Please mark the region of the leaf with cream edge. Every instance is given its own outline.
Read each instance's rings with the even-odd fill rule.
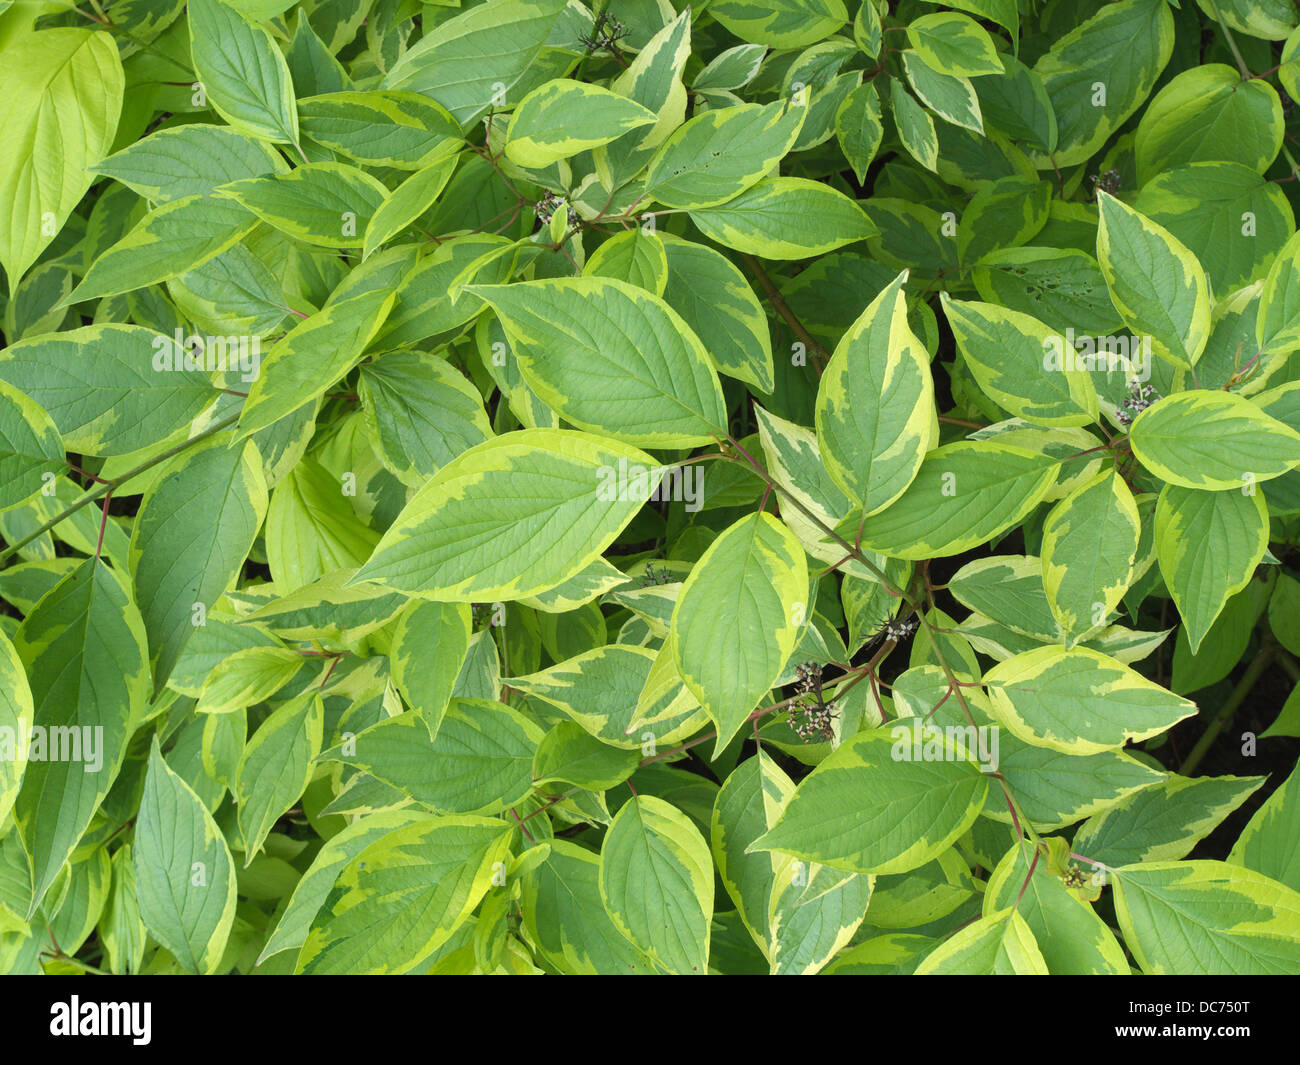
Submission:
[[[903,286],[908,277],[905,270],[874,299],[840,341],[823,373],[816,402],[817,443],[825,468],[840,489],[861,505],[867,516],[883,510],[900,497],[915,477],[927,450],[937,442],[937,414],[928,354],[909,326]]]
[[[721,534],[695,564],[677,600],[671,623],[678,672],[717,727],[715,757],[741,728],[762,697],[778,679],[795,647],[809,611],[807,559],[801,546],[785,524],[764,512],[742,518]]]
[[[940,737],[939,759],[903,758],[912,753],[917,733],[905,724],[897,729],[869,729],[846,740],[801,781],[775,826],[748,847],[749,851],[776,851],[851,872],[883,874],[904,872],[921,866],[949,848],[968,829],[982,810],[990,785],[975,763],[948,739]]]
[[[703,975],[707,973],[714,899],[713,870],[709,847],[692,821],[673,805],[655,796],[640,795],[625,803],[611,824],[601,848],[599,890],[607,913],[626,938],[673,974]]]
[[[918,560],[959,554],[989,541],[1021,521],[1038,504],[1056,481],[1059,464],[1047,456],[992,440],[946,444],[928,453],[908,488],[889,507],[864,521],[855,513],[836,530],[850,542],[860,533],[859,546],[896,558]]]
[[[808,108],[792,106],[789,100],[779,100],[767,105],[747,104],[697,114],[669,137],[649,164],[646,180],[646,193],[667,207],[697,209],[724,203],[761,180],[790,151],[803,126]]]
[[[309,690],[280,706],[262,722],[242,752],[231,789],[238,805],[238,825],[244,843],[246,868],[252,863],[277,820],[301,797],[308,783],[322,744],[324,721],[324,706],[318,690]]]
[[[370,843],[348,861],[313,920],[298,957],[295,972],[307,974],[399,974],[413,971],[456,932],[491,887],[494,874],[508,859],[512,829],[503,821],[481,817],[429,815],[406,826],[398,827]]]
[[[1300,432],[1261,410],[1257,404],[1239,394],[1220,390],[1196,389],[1162,398],[1137,414],[1129,431],[1133,452],[1146,468],[1169,483],[1191,489],[1253,491],[1253,483],[1278,477],[1300,464]]]
[[[1121,747],[1128,741],[1150,739],[1197,712],[1195,704],[1168,691],[1111,657],[1081,646],[1070,650],[1049,646],[1025,652],[997,664],[984,675],[982,682],[990,695],[990,707],[996,719],[1024,742],[1070,754],[1085,755]]]
[[[31,685],[34,728],[72,728],[76,741],[87,735],[82,729],[92,729],[93,752],[77,742],[69,757],[28,761],[13,811],[24,848],[31,859],[34,889],[28,918],[34,914],[107,794],[123,763],[134,726],[142,718],[149,691],[148,649],[143,623],[121,575],[99,558],[87,558],[41,598],[19,626],[13,642]],[[87,771],[98,761],[97,771]]]
[[[78,28],[55,28],[30,34],[5,50],[5,62],[0,67],[0,98],[6,102],[0,117],[0,141],[11,149],[0,171],[0,257],[11,296],[30,267],[61,230],[95,178],[87,169],[109,153],[118,126],[125,81],[118,49],[111,34]]]
[[[1048,972],[1057,975],[1123,975],[1129,972],[1128,963],[1115,935],[1088,903],[1066,887],[1060,876],[1051,870],[1044,854],[1035,850],[1032,844],[1022,841],[1011,847],[990,875],[984,897],[983,910],[986,915],[1011,907],[1024,919],[1042,954]]]
[[[271,425],[322,395],[354,366],[395,305],[396,293],[378,289],[329,303],[316,314],[300,322],[275,344],[262,362],[240,414],[239,438],[243,439]]]
[[[1098,191],[1100,220],[1097,237],[1097,258],[1115,306],[1125,322],[1135,333],[1151,335],[1153,352],[1177,367],[1193,367],[1205,348],[1210,332],[1211,301],[1207,276],[1195,256],[1168,231],[1104,191]]]
[[[183,368],[185,353],[172,338],[142,326],[106,323],[38,336],[13,344],[0,353],[0,379],[22,392],[47,412],[61,434],[68,450],[85,455],[112,455],[132,453],[159,443],[198,415],[215,400],[215,388],[203,370]]]
[[[1086,633],[1105,624],[1131,583],[1141,532],[1141,522],[1133,496],[1116,470],[1110,469],[1083,485],[1055,505],[1044,520],[1041,550],[1043,585],[1063,642],[1068,649]]]
[[[422,598],[454,602],[510,601],[540,594],[575,576],[601,555],[642,506],[658,482],[660,468],[651,456],[624,444],[573,431],[536,429],[510,433],[473,447],[444,466],[410,500],[352,581],[372,581]],[[617,485],[621,469],[644,471],[634,489]]]
[[[381,84],[384,89],[402,89],[428,96],[444,107],[467,130],[490,109],[518,104],[520,96],[512,91],[543,50],[567,6],[566,0],[499,0],[489,5],[478,5],[428,28],[423,36],[391,66]]]
[[[726,409],[718,377],[699,338],[676,312],[658,297],[627,282],[600,277],[550,279],[504,285],[468,285],[462,290],[484,299],[498,314],[511,337],[520,372],[533,391],[565,420],[583,429],[642,447],[682,447],[703,444],[725,437]]]
[[[1300,893],[1260,873],[1219,861],[1197,860],[1126,865],[1112,871],[1116,915],[1125,940],[1143,972],[1150,975],[1176,973],[1183,975],[1292,975],[1300,965]]]
[[[767,753],[760,749],[753,758],[745,760],[731,772],[716,796],[710,822],[711,849],[721,882],[733,902],[742,921],[760,948],[770,960],[772,951],[769,906],[778,869],[787,862],[786,858],[767,851],[748,853],[746,848],[773,825],[795,789],[794,783]]]
[[[24,502],[41,490],[47,482],[47,476],[61,472],[65,465],[65,449],[57,428],[48,412],[22,392],[0,379],[0,512]],[[0,363],[0,375],[5,370]]]
[[[1028,923],[1013,907],[986,914],[957,932],[924,958],[915,970],[915,975],[1047,975],[1048,967]]]
[[[20,748],[17,737],[30,734],[34,713],[32,693],[20,659],[9,638],[0,632],[0,824],[6,820],[18,794],[27,761],[28,751]]]
[[[857,202],[830,186],[804,178],[769,176],[723,204],[689,211],[690,218],[704,235],[728,248],[769,259],[780,260],[808,258],[877,235],[877,229]]]
[[[655,124],[658,116],[638,103],[606,88],[558,77],[529,92],[514,110],[508,126],[504,151],[510,161],[527,169],[541,170],[556,162],[615,140],[631,130]]]
[[[237,897],[235,869],[230,850],[214,819],[190,786],[162,758],[156,735],[152,743],[134,835],[133,855],[141,918],[152,936],[175,957],[178,963],[190,973],[212,974],[219,968],[234,921]]]
[[[425,723],[431,740],[435,738],[452,696],[454,685],[467,655],[472,628],[472,614],[468,604],[415,601],[406,607],[394,626],[389,654],[389,665],[393,683],[406,703]]]
[[[1195,654],[1229,598],[1246,587],[1268,547],[1269,521],[1263,492],[1203,491],[1167,484],[1159,494],[1154,520],[1155,545],[1159,569],[1182,618],[1191,652]]]
[[[161,692],[184,647],[217,599],[235,582],[265,517],[268,499],[261,455],[251,441],[232,449],[222,439],[181,456],[153,486],[142,501],[130,543],[130,567],[137,601],[142,604],[142,614],[151,649],[155,696]],[[171,579],[177,565],[184,566],[192,581],[182,584]]]
[[[985,393],[1012,415],[1039,425],[1076,427],[1094,423],[1099,417],[1097,391],[1088,371],[1064,360],[1075,353],[1067,350],[1065,338],[1030,315],[981,302],[953,300],[944,293],[941,297],[942,306],[967,367]]]
[[[298,122],[292,81],[287,62],[267,29],[245,18],[236,8],[219,0],[194,0],[186,6],[194,71],[212,108],[234,128],[259,139],[297,144]]]

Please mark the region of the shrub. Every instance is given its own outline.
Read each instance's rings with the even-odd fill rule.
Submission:
[[[19,4],[0,14],[0,260],[5,272],[0,397],[0,970],[178,973],[1274,973],[1300,970],[1300,786],[1295,775],[1300,633],[1300,238],[1295,235],[1296,162],[1285,143],[1300,85],[1300,32],[1293,4],[1076,0],[1052,4],[717,0],[698,6],[567,0],[90,3],[83,8]]]

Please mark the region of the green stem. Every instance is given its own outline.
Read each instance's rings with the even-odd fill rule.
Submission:
[[[116,478],[109,480],[86,492],[53,518],[46,522],[35,531],[0,552],[0,562],[4,561],[85,506],[96,501],[139,474],[182,452],[195,444],[216,434],[238,421],[241,416],[237,413],[214,424],[201,432],[145,461]]]
[[[1227,727],[1236,711],[1246,699],[1269,665],[1275,659],[1275,645],[1270,640],[1265,642],[1247,667],[1241,678],[1223,705],[1213,718],[1179,770],[1180,775],[1192,776],[1220,733]]]

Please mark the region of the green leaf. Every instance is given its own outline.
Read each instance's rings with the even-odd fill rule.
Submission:
[[[109,33],[60,27],[29,34],[4,49],[4,63],[0,65],[0,98],[6,102],[0,118],[0,141],[8,146],[9,155],[0,172],[0,257],[12,295],[29,268],[62,229],[94,179],[86,167],[99,162],[111,148],[117,129],[124,94],[124,75],[116,44]]]
[[[933,120],[907,91],[900,80],[890,78],[891,111],[899,137],[904,147],[918,162],[931,171],[936,170],[938,157],[938,140]]]
[[[911,726],[901,725],[895,729],[864,730],[847,740],[800,782],[774,827],[747,848],[752,851],[776,851],[851,872],[884,874],[902,872],[922,866],[952,845],[969,827],[984,805],[989,783],[966,753],[940,734],[933,758],[911,757],[921,749]]]
[[[241,439],[268,427],[324,393],[358,361],[393,307],[396,298],[392,292],[379,289],[329,303],[318,313],[300,322],[276,343],[266,357],[250,389],[240,416],[239,427]]]
[[[1297,846],[1298,825],[1297,808],[1300,803],[1300,788],[1297,771],[1293,771],[1256,812],[1241,833],[1228,858],[1230,863],[1246,867],[1286,885],[1294,890],[1300,890],[1300,850]]]
[[[417,713],[406,713],[381,721],[325,752],[321,759],[339,761],[359,769],[402,793],[433,813],[494,815],[522,801],[532,789],[532,765],[543,731],[527,717],[504,704],[481,698],[453,698],[436,729],[436,738],[430,739],[430,725]]]
[[[811,257],[875,235],[877,230],[857,202],[829,186],[803,178],[777,176],[765,178],[725,203],[714,207],[691,210],[689,216],[702,233],[726,247],[770,259],[795,259]]]
[[[1236,162],[1196,162],[1158,174],[1145,184],[1135,200],[1135,208],[1180,240],[1201,261],[1214,292],[1228,293],[1263,276],[1271,259],[1294,232],[1293,212],[1280,186],[1248,167]],[[1221,312],[1214,314],[1213,329],[1205,355],[1212,355]],[[1246,362],[1252,352],[1246,352],[1241,361]]]
[[[370,580],[420,597],[455,602],[505,601],[540,594],[582,571],[604,551],[643,504],[659,477],[652,457],[626,445],[576,432],[538,429],[507,434],[471,448],[443,467],[409,502],[353,580]],[[629,482],[624,492],[615,491],[621,462],[623,470],[656,471]],[[473,538],[464,535],[470,525],[479,530]]]
[[[213,195],[193,195],[170,201],[147,214],[130,232],[95,260],[79,285],[64,302],[68,304],[128,292],[175,278],[199,267],[237,244],[257,228],[258,218],[238,204]]]
[[[246,179],[223,186],[218,194],[234,200],[259,218],[295,239],[332,248],[351,249],[361,247],[372,218],[390,194],[383,184],[362,170],[342,164],[322,162],[302,165],[286,174]]]
[[[628,282],[658,297],[662,297],[668,280],[668,260],[663,240],[652,231],[635,228],[614,236],[602,243],[589,257],[583,268],[583,276],[600,276]]]
[[[773,357],[768,320],[763,309],[743,273],[725,256],[710,247],[664,233],[659,235],[667,258],[668,276],[662,296],[665,302],[678,313],[700,340],[718,372],[751,384],[763,392],[770,392],[774,383]]]
[[[1003,73],[1003,67],[991,38],[988,33],[969,17],[955,12],[940,12],[921,16],[911,21],[907,27],[907,38],[919,55],[934,69],[944,71],[952,75],[969,77]]]
[[[267,29],[254,24],[221,0],[195,0],[186,7],[195,73],[214,110],[236,129],[259,139],[297,144],[298,122],[292,83],[286,62]]]
[[[985,915],[958,931],[923,959],[915,971],[915,975],[1047,975],[1048,967],[1028,922],[1015,908],[1006,908]]]
[[[1155,544],[1160,571],[1184,622],[1191,651],[1194,655],[1229,598],[1247,586],[1267,547],[1269,523],[1264,498],[1260,493],[1208,492],[1167,484],[1160,493],[1154,519]]]
[[[1042,78],[1056,116],[1059,131],[1057,147],[1053,157],[1058,167],[1074,166],[1090,159],[1146,99],[1174,50],[1174,19],[1165,0],[1122,0],[1102,7],[1091,17],[1056,40],[1033,68]]]
[[[192,788],[166,764],[154,737],[134,834],[133,857],[140,918],[151,935],[190,973],[212,974],[219,968],[234,921],[237,896],[234,866],[229,847],[212,817]]]
[[[640,760],[639,752],[601,743],[573,721],[562,721],[548,732],[538,746],[533,761],[532,773],[535,786],[558,782],[597,792],[614,787],[629,777],[637,767]]]
[[[268,834],[276,822],[302,795],[310,779],[315,760],[321,749],[324,721],[324,707],[318,691],[310,690],[279,706],[258,728],[244,749],[231,790],[238,805],[238,823],[244,846],[246,869],[262,847]]]
[[[399,974],[413,971],[455,933],[486,893],[509,856],[510,828],[499,820],[477,817],[432,815],[393,830],[370,843],[347,862],[313,920],[294,970],[306,974]]]
[[[0,692],[0,757],[0,822],[6,822],[17,797],[28,757],[28,751],[15,741],[17,737],[30,735],[34,713],[33,696],[19,656],[8,637],[0,633]]]
[[[908,49],[901,52],[902,62],[908,81],[916,95],[930,110],[948,122],[982,135],[984,131],[982,114],[974,87],[968,78],[945,73],[932,67],[914,51]]]
[[[357,854],[371,843],[399,827],[420,820],[427,815],[410,810],[395,810],[368,815],[347,826],[325,841],[294,888],[287,905],[258,959],[259,963],[285,950],[300,948],[310,929],[311,923],[325,901],[338,875]]]
[[[1266,80],[1243,80],[1235,69],[1222,63],[1211,63],[1183,71],[1165,85],[1147,107],[1138,126],[1134,147],[1138,180],[1143,186],[1158,173],[1192,162],[1217,161],[1241,164],[1262,174],[1278,155],[1283,135],[1283,112],[1276,90]]]
[[[469,448],[493,436],[479,391],[445,359],[414,350],[398,350],[361,365],[357,389],[365,412],[368,431],[385,466],[407,485],[420,488],[438,469]]]
[[[196,714],[222,714],[237,711],[257,704],[272,696],[294,680],[305,666],[301,656],[291,650],[274,645],[243,647],[220,659],[208,672],[202,682],[195,710]]]
[[[539,672],[509,679],[510,686],[555,708],[607,745],[641,749],[643,756],[652,756],[658,746],[668,746],[698,731],[708,720],[693,699],[680,700],[682,689],[680,678],[665,686],[652,702],[646,704],[644,714],[638,714],[638,698],[649,688],[657,654],[645,648],[623,644],[609,644],[584,652]]]
[[[510,96],[546,44],[566,7],[566,0],[497,0],[465,11],[434,26],[390,68],[381,86],[386,89],[405,89],[439,102],[467,131],[489,108],[501,109],[519,102],[519,95]]]
[[[1023,918],[1042,954],[1046,970],[1053,975],[1126,975],[1129,970],[1126,958],[1114,934],[1088,904],[1071,891],[1051,869],[1041,853],[1031,872],[1032,848],[1022,843],[1011,848],[990,876],[982,907],[986,916],[1011,907]]]
[[[1300,286],[1296,283],[1297,264],[1300,260],[1300,234],[1291,237],[1275,258],[1262,287],[1256,322],[1256,337],[1262,354],[1266,352],[1277,355],[1300,348]]]
[[[1238,394],[1216,390],[1198,389],[1163,398],[1138,414],[1129,432],[1133,452],[1146,467],[1169,483],[1190,489],[1254,491],[1255,482],[1278,477],[1300,463],[1300,432],[1262,411],[1258,405]]]
[[[874,85],[864,84],[856,87],[844,98],[836,112],[835,129],[837,140],[859,183],[863,183],[870,165],[881,145],[884,132],[880,97]],[[872,6],[865,5],[864,10]]]
[[[714,905],[712,863],[707,843],[685,814],[661,798],[646,796],[635,796],[623,806],[611,824],[600,851],[599,891],[607,913],[625,937],[671,973],[705,975],[708,967],[710,926]]]
[[[506,285],[471,285],[464,290],[484,299],[497,312],[512,340],[519,368],[528,386],[563,418],[577,427],[642,447],[677,447],[708,443],[725,435],[726,412],[720,385],[701,340],[668,304],[636,286],[609,278],[552,278]]]
[[[1031,316],[984,302],[951,300],[945,293],[940,300],[967,367],[985,393],[1013,415],[1043,426],[1083,426],[1098,420],[1099,412],[1096,388],[1087,370],[1076,364],[1076,355],[1065,338]]]
[[[1129,740],[1147,740],[1196,712],[1196,705],[1170,692],[1109,656],[1081,646],[1068,651],[1059,647],[1041,647],[997,664],[984,675],[983,682],[989,693],[992,710],[997,720],[1023,741],[1067,753],[1085,755],[1119,747]]]
[[[57,428],[47,412],[21,391],[0,380],[0,512],[24,502],[41,490],[65,464],[65,449]],[[5,367],[0,362],[0,373],[4,373]]]
[[[782,49],[802,48],[822,40],[838,30],[849,19],[843,0],[765,0],[761,3],[754,0],[719,0],[709,6],[709,13],[725,28],[741,40]]]
[[[243,179],[288,172],[288,165],[270,146],[227,127],[194,123],[178,127],[159,130],[119,151],[88,169],[115,179],[150,201],[160,204],[191,196],[208,194],[219,186]]]
[[[1043,585],[1061,637],[1067,649],[1091,630],[1103,625],[1121,601],[1132,580],[1142,530],[1135,499],[1115,469],[1110,469],[1078,488],[1054,506],[1044,520],[1042,547]]]
[[[1209,337],[1211,302],[1206,274],[1193,254],[1166,230],[1103,191],[1098,193],[1100,220],[1097,238],[1097,257],[1113,301],[1125,323],[1136,332],[1151,334],[1154,353],[1176,366],[1191,367],[1197,362]]]
[[[724,203],[757,183],[791,150],[803,126],[807,107],[792,106],[788,100],[779,100],[767,105],[747,104],[698,114],[669,137],[650,162],[646,179],[646,193],[669,207],[698,209]]]
[[[1115,908],[1121,930],[1142,971],[1147,974],[1228,975],[1292,973],[1300,962],[1300,893],[1258,873],[1218,861],[1203,860],[1129,865],[1113,870]]]
[[[414,173],[389,194],[371,216],[364,235],[363,259],[369,258],[378,248],[399,234],[410,229],[412,225],[434,202],[443,191],[460,161],[459,155],[449,154],[437,159],[428,166]]]
[[[238,577],[266,513],[268,498],[261,457],[251,440],[241,448],[231,448],[222,440],[184,454],[144,496],[132,534],[130,560],[132,579],[150,644],[155,696],[161,691],[196,626],[205,624],[207,612]],[[179,584],[172,577],[179,565],[194,583]]]
[[[886,509],[904,493],[919,471],[925,451],[936,441],[936,411],[928,354],[909,327],[903,285],[907,278],[905,271],[881,292],[843,336],[823,372],[816,405],[817,442],[826,470],[839,488],[871,515]]]
[[[803,622],[809,612],[807,567],[804,552],[787,526],[765,513],[744,517],[720,535],[696,563],[678,598],[671,624],[677,671],[718,728],[715,758],[738,731],[783,670],[798,641]]]
[[[721,883],[734,903],[742,921],[764,954],[770,956],[773,947],[769,908],[778,869],[787,864],[783,858],[766,851],[747,853],[747,847],[772,827],[796,786],[781,768],[760,749],[755,757],[746,760],[729,775],[716,796],[710,823],[711,849]]]
[[[647,974],[659,971],[653,959],[624,937],[605,910],[599,890],[600,858],[568,840],[556,839],[548,842],[543,860],[523,873],[520,900],[523,922],[538,950],[559,972],[574,975]]]
[[[406,703],[419,715],[429,729],[430,739],[434,739],[451,698],[454,684],[468,652],[471,629],[471,610],[464,604],[414,602],[400,616],[393,631],[389,660],[393,683]]]
[[[858,516],[851,517],[852,529],[839,528],[840,534],[861,532],[859,546],[897,558],[918,560],[959,554],[988,541],[1022,521],[1055,483],[1058,465],[1049,458],[1021,448],[991,440],[948,444],[927,453],[915,477],[904,493],[889,507],[862,522]]]
[[[310,97],[299,102],[298,111],[303,135],[318,144],[341,154],[359,165],[384,166],[405,170],[417,170],[429,166],[462,141],[462,128],[444,107],[416,92],[371,90],[367,91],[336,91]]]
[[[600,86],[560,78],[549,81],[528,93],[515,109],[508,127],[504,151],[508,160],[528,169],[541,170],[558,161],[613,141],[632,130],[655,124],[657,115],[633,100]]]
[[[31,749],[13,813],[32,867],[33,894],[28,919],[39,906],[104,799],[124,761],[130,735],[143,714],[149,688],[148,654],[143,623],[120,575],[98,558],[88,558],[50,590],[24,619],[12,641],[30,682],[34,711],[32,724],[60,746],[59,758],[49,746],[39,754]]]
[[[1263,783],[1263,777],[1222,777],[1194,778],[1173,775],[1126,797],[1117,804],[1091,817],[1081,825],[1072,843],[1072,850],[1110,867],[1139,863],[1171,861],[1182,858]]]

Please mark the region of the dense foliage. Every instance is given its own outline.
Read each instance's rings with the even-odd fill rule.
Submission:
[[[1300,971],[1300,695],[1300,447],[1300,237],[1296,233],[1300,21],[1293,0],[903,0],[593,0],[85,0],[0,0],[0,309],[0,971],[364,973],[1275,973]]]

